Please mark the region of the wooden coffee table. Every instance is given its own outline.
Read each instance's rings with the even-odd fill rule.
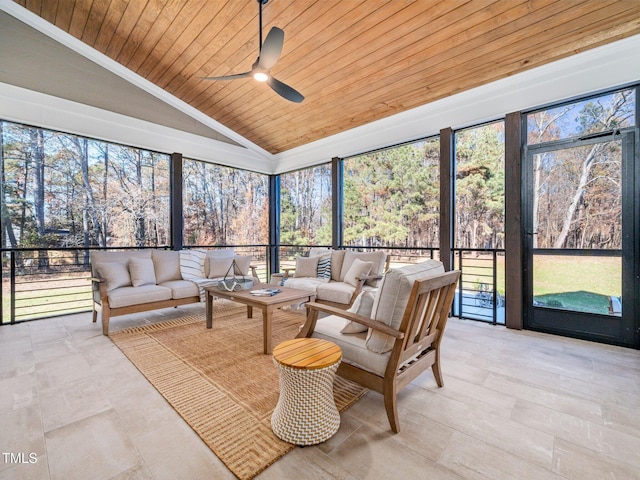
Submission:
[[[281,307],[299,303],[313,301],[315,298],[315,292],[308,291],[280,286],[263,284],[258,284],[253,286],[250,290],[228,292],[228,291],[218,289],[217,286],[205,287],[206,293],[206,328],[212,328],[213,314],[213,297],[223,298],[243,304],[247,306],[247,318],[253,318],[253,307],[257,308],[262,311],[263,321],[263,332],[264,354],[272,354],[271,336],[272,338],[272,317],[273,311]],[[250,294],[251,290],[263,289],[264,288],[277,288],[282,291],[272,296],[257,296]]]

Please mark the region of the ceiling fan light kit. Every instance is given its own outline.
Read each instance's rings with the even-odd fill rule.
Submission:
[[[301,103],[305,97],[293,88],[278,80],[270,74],[270,69],[276,64],[280,57],[282,51],[284,40],[284,31],[277,27],[272,27],[263,44],[262,39],[262,6],[270,0],[257,0],[260,6],[259,19],[259,55],[249,72],[218,77],[204,77],[205,80],[231,80],[251,77],[260,82],[266,83],[279,95],[292,102]]]

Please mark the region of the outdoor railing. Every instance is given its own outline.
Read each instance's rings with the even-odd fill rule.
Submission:
[[[504,249],[452,249],[453,257],[453,269],[461,269],[461,276],[453,307],[453,314],[458,317],[489,322],[495,324],[505,324],[504,303]],[[439,259],[439,248],[370,247],[346,246],[341,248],[363,251],[384,250],[390,257],[390,267],[400,267],[410,264],[414,264],[429,258],[434,259]],[[306,254],[311,246],[307,245],[281,245],[279,250],[280,260],[280,269],[286,268],[295,268],[295,257]]]
[[[30,249],[1,249],[0,325],[91,311],[92,307],[89,256],[90,251],[100,248],[84,248]],[[453,249],[453,268],[461,269],[462,274],[453,309],[454,316],[500,324],[504,324],[504,250]],[[388,248],[346,246],[342,248],[369,251],[383,249],[390,257],[390,267],[398,267],[417,263],[428,258],[439,258],[439,250],[435,248]],[[271,250],[268,245],[232,246],[239,255],[252,255],[252,265],[256,266],[258,277],[263,281],[268,281],[269,254]],[[310,246],[282,245],[276,250],[280,263],[280,271],[287,267],[295,268],[295,258],[308,252]],[[107,250],[135,250],[135,248],[111,248]],[[191,248],[217,248],[209,246],[192,246]]]
[[[453,255],[453,269],[461,270],[461,278],[454,302],[454,315],[465,318],[490,322],[494,324],[505,324],[505,299],[504,295],[505,275],[504,249],[452,249]]]
[[[90,311],[92,310],[92,294],[89,252],[93,250],[138,250],[134,248],[114,248],[102,249],[95,247],[90,248],[24,249],[1,249],[0,325]],[[251,255],[259,278],[265,282],[267,278],[267,247],[263,245],[233,247],[238,255]]]

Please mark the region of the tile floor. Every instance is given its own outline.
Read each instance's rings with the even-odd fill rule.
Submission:
[[[296,448],[261,474],[260,479],[493,479],[640,479],[640,351],[632,350],[461,320],[451,319],[445,337],[442,357],[445,387],[438,389],[430,372],[425,372],[400,394],[401,433],[395,435],[389,430],[380,395],[371,392],[343,414],[340,430],[333,438],[317,447]],[[100,326],[91,322],[89,313],[0,327],[0,480],[9,479],[136,479],[175,480],[235,478],[101,331]],[[185,310],[203,308],[196,305],[113,319],[112,329],[168,319]]]

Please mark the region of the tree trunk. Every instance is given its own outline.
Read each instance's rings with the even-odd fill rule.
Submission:
[[[572,199],[571,203],[564,217],[563,226],[559,235],[554,244],[554,248],[564,248],[576,211],[581,203],[586,186],[589,180],[591,170],[598,152],[602,149],[602,144],[594,144],[583,162],[580,178]]]
[[[34,164],[34,206],[36,226],[36,232],[39,237],[39,244],[46,234],[45,215],[45,171],[44,138],[42,129],[30,128],[31,148]],[[48,253],[46,249],[38,251],[38,269],[47,269],[49,265]]]

